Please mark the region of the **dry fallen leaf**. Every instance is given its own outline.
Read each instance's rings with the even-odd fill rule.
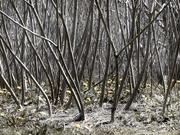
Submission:
[[[7,91],[7,89],[5,88],[1,89],[4,91]]]
[[[88,87],[88,84],[85,82],[83,82],[83,86],[86,87]]]
[[[180,80],[177,80],[177,83],[180,83]]]
[[[5,92],[2,90],[0,90],[0,94],[3,94]]]
[[[130,90],[128,89],[125,90],[127,94],[130,94]]]
[[[6,115],[4,113],[0,113],[0,117],[4,117]]]
[[[91,122],[86,122],[85,125],[89,125],[87,126],[92,125],[94,124]]]
[[[6,93],[9,95],[11,95],[11,93],[9,92]]]
[[[90,98],[86,98],[87,101],[91,101],[91,99]]]
[[[76,123],[73,125],[73,126],[77,128],[80,128],[80,125]]]
[[[71,91],[70,90],[66,90],[66,93],[71,94]]]
[[[18,116],[17,119],[21,121],[25,120],[26,119],[20,116]]]
[[[151,87],[151,84],[146,84],[146,87]]]
[[[112,80],[110,78],[107,82],[107,84],[111,84],[112,82]]]
[[[109,89],[108,92],[109,94],[113,94],[114,93],[114,89]]]
[[[147,108],[146,107],[146,112],[151,112],[151,110]]]
[[[20,91],[21,87],[22,86],[17,86],[17,90],[18,88]]]

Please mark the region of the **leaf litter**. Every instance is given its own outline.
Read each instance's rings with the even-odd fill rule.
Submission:
[[[66,110],[61,106],[53,106],[53,114],[50,118],[48,115],[46,103],[40,102],[38,108],[35,99],[28,99],[23,109],[18,109],[10,98],[8,99],[2,96],[10,96],[8,95],[1,95],[0,99],[0,134],[9,135],[17,135],[21,134],[23,135],[30,134],[34,135],[35,134],[57,135],[59,134],[68,135],[70,134],[79,135],[83,134],[88,135],[99,135],[104,134],[113,135],[117,135],[121,134],[125,135],[129,135],[133,134],[138,135],[156,134],[161,135],[180,135],[180,103],[177,95],[177,91],[171,93],[166,113],[162,116],[162,111],[163,97],[159,90],[153,92],[152,96],[149,96],[150,93],[147,87],[146,93],[140,94],[137,101],[134,101],[129,110],[124,110],[125,103],[120,102],[117,108],[116,114],[116,118],[114,123],[109,123],[110,120],[112,103],[108,102],[108,101],[104,103],[102,107],[98,107],[98,100],[90,104],[88,103],[85,107],[85,121],[74,121],[74,119],[78,113],[77,109],[76,107],[72,107]],[[90,98],[87,98],[90,103]]]

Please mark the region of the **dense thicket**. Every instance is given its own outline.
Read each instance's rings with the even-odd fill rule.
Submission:
[[[165,111],[165,107],[169,93],[179,77],[179,64],[180,60],[179,56],[180,34],[180,4],[178,0],[160,0],[156,1],[140,0],[67,0],[44,0],[40,1],[34,0],[0,0],[0,87],[8,89],[17,105],[22,108],[27,97],[27,93],[36,92],[36,96],[42,95],[45,99],[48,105],[49,112],[50,116],[52,112],[51,108],[52,104],[70,104],[74,100],[80,113],[79,121],[85,118],[84,111],[84,98],[86,93],[94,93],[96,85],[101,91],[100,96],[95,96],[101,107],[108,94],[108,83],[113,84],[113,99],[111,121],[114,122],[114,114],[119,100],[122,95],[125,86],[129,87],[130,93],[125,109],[128,109],[139,91],[140,94],[142,89],[146,87],[147,82],[153,85],[160,83],[164,89],[164,104],[163,111]],[[67,89],[71,94],[68,103],[66,100]],[[17,89],[21,89],[21,94]]]

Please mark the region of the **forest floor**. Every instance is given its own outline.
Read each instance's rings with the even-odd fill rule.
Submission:
[[[116,111],[116,118],[114,123],[108,124],[103,124],[110,121],[112,104],[108,102],[104,103],[102,108],[97,103],[87,104],[85,107],[85,117],[86,117],[84,121],[72,121],[77,116],[78,112],[76,107],[71,107],[70,109],[64,110],[63,107],[57,106],[53,106],[53,113],[51,117],[48,116],[47,105],[42,97],[39,103],[39,107],[37,110],[37,103],[35,102],[35,98],[27,100],[25,104],[24,109],[17,109],[17,107],[11,99],[10,101],[10,95],[8,99],[8,94],[4,95],[0,94],[0,134],[7,135],[67,135],[119,135],[159,135],[180,135],[180,101],[178,88],[175,87],[170,96],[166,109],[166,113],[162,116],[162,107],[164,99],[162,93],[159,88],[151,94],[150,88],[146,88],[146,92],[139,95],[138,100],[134,102],[131,106],[129,110],[126,111],[123,109],[126,103],[120,102]]]

